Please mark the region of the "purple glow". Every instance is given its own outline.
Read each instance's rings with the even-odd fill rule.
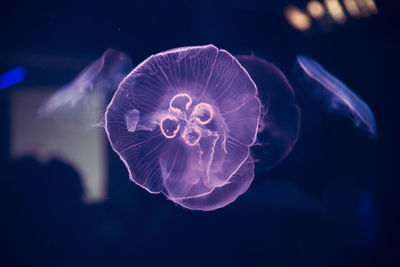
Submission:
[[[225,206],[233,201],[248,188],[254,176],[254,165],[249,148],[255,143],[260,115],[261,105],[257,95],[257,88],[250,76],[234,57],[224,50],[219,50],[214,45],[178,48],[151,56],[134,69],[121,83],[106,111],[106,130],[112,147],[128,168],[131,180],[152,193],[163,193],[171,200],[189,209],[212,210]],[[126,116],[133,113],[136,116]]]

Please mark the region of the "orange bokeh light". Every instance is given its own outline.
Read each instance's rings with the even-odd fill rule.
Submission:
[[[304,31],[308,30],[311,26],[311,20],[309,16],[304,12],[298,8],[294,6],[287,6],[284,11],[285,16],[288,22],[295,28],[300,31]]]

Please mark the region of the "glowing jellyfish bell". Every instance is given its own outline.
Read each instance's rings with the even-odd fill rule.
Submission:
[[[105,127],[112,147],[126,165],[131,179],[137,184],[152,193],[163,193],[171,200],[189,209],[212,210],[225,206],[233,201],[248,188],[254,176],[254,164],[249,148],[255,143],[259,122],[261,106],[257,93],[257,87],[247,72],[237,60],[225,50],[221,50],[212,45],[203,46],[179,48],[153,55],[137,66],[120,84],[112,100],[108,106],[105,117]]]
[[[364,130],[372,138],[377,137],[376,123],[372,112],[368,105],[364,101],[342,82],[335,77],[322,67],[319,63],[308,57],[298,55],[296,63],[296,69],[300,71],[302,75],[298,78],[302,88],[303,86],[309,94],[321,103],[321,107],[330,113],[344,116],[352,120],[355,126]]]

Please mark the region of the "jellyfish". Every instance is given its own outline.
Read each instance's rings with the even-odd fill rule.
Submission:
[[[260,163],[258,167],[262,172],[268,170],[280,162],[290,153],[298,138],[300,112],[294,97],[294,91],[284,75],[275,65],[253,55],[233,56],[229,53],[212,45],[177,48],[156,54],[149,57],[132,70],[130,60],[126,54],[110,49],[105,52],[102,57],[87,67],[73,82],[54,94],[40,109],[41,115],[52,116],[78,107],[92,116],[88,122],[104,127],[112,148],[119,156],[127,168],[130,180],[151,193],[164,195],[170,200],[186,209],[209,211],[223,207],[233,202],[248,189],[255,176],[255,163]],[[109,104],[105,109],[93,107],[92,95]]]
[[[261,110],[261,106],[256,85],[238,60],[229,53],[212,45],[206,45],[173,49],[153,55],[138,65],[120,84],[107,108],[105,116],[105,128],[112,147],[126,165],[131,180],[151,193],[163,193],[167,198],[184,207],[196,210],[213,210],[224,206],[232,202],[240,195],[246,191],[254,177],[254,162],[250,149],[256,141]]]
[[[360,128],[368,134],[372,138],[377,137],[376,123],[372,112],[368,105],[357,95],[352,90],[322,67],[319,63],[308,57],[298,55],[295,68],[303,74],[298,79],[302,87],[306,89],[307,93],[320,102],[322,108],[331,114],[344,116],[350,119],[356,127]]]
[[[262,103],[262,109],[257,139],[257,145],[253,146],[252,150],[255,157],[262,160],[258,161],[257,168],[257,172],[266,172],[287,157],[295,145],[298,139],[300,124],[300,109],[296,103],[294,91],[286,77],[278,67],[264,59],[253,55],[238,55],[237,58],[242,65],[248,72],[257,86],[258,87],[259,97]]]
[[[65,124],[69,126],[85,128],[91,126],[100,126],[104,125],[104,118],[105,108],[111,99],[118,86],[119,82],[131,71],[132,65],[130,57],[124,53],[113,49],[107,49],[100,58],[93,62],[82,71],[73,81],[56,92],[39,108],[39,115],[44,118],[53,117]],[[72,114],[71,109],[80,114],[79,118],[74,117],[72,118],[68,115]]]

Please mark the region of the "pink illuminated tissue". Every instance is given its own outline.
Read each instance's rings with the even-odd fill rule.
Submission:
[[[171,200],[189,209],[210,210],[222,207],[233,201],[248,188],[254,176],[254,164],[249,148],[255,143],[259,123],[261,106],[256,86],[247,72],[233,56],[224,50],[219,50],[213,45],[179,48],[151,56],[134,69],[121,83],[106,111],[106,130],[113,149],[120,157],[128,169],[131,180],[152,193],[163,193]]]

